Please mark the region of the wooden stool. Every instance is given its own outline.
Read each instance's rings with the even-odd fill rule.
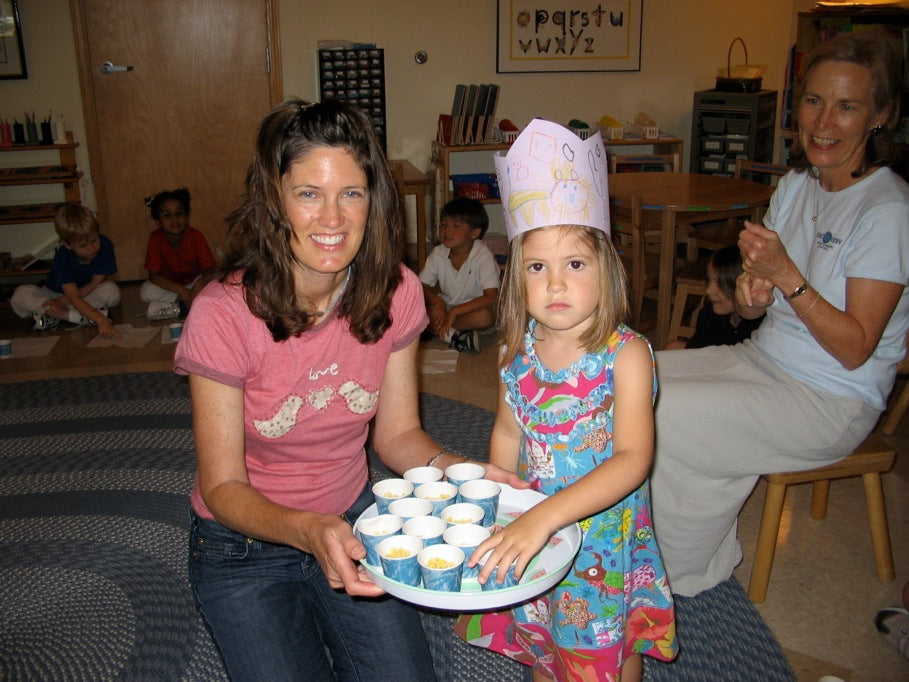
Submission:
[[[676,293],[671,312],[669,328],[667,334],[667,343],[672,341],[681,340],[687,341],[695,332],[698,314],[704,303],[704,298],[706,294],[706,261],[699,261],[690,263],[675,273]],[[696,297],[693,306],[689,306],[689,297]],[[687,324],[684,323],[687,315]]]
[[[895,448],[873,432],[851,454],[841,461],[821,468],[799,472],[769,474],[762,476],[767,486],[748,592],[749,599],[754,602],[763,602],[766,596],[775,550],[787,485],[812,482],[811,518],[824,519],[831,479],[859,476],[863,477],[873,552],[879,580],[883,582],[893,580],[895,575],[881,479],[881,475],[892,468],[895,457]]]

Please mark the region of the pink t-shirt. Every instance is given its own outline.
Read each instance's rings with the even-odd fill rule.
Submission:
[[[288,507],[338,515],[349,508],[367,482],[368,474],[364,445],[377,405],[379,390],[390,353],[408,346],[427,324],[421,284],[414,272],[402,266],[403,278],[392,299],[392,324],[379,341],[364,346],[350,333],[347,321],[333,314],[318,327],[275,344],[263,321],[249,313],[241,287],[213,282],[195,299],[175,355],[175,372],[182,374],[196,374],[243,390],[246,463],[251,485],[273,501]],[[213,518],[201,497],[197,479],[192,494],[192,508],[204,518]]]

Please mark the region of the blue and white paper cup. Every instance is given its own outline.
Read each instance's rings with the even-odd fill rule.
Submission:
[[[441,516],[442,510],[453,503],[457,502],[458,492],[458,488],[451,483],[440,481],[422,483],[414,489],[414,496],[421,499],[425,499],[430,501],[433,507],[433,516]]]
[[[372,487],[378,514],[384,514],[388,513],[388,508],[391,502],[395,500],[409,497],[413,494],[414,487],[412,483],[402,478],[389,478],[377,482]]]
[[[463,579],[476,578],[480,568],[479,562],[472,568],[468,567],[468,562],[475,549],[490,536],[490,530],[480,525],[474,524],[458,524],[447,528],[442,536],[444,543],[461,548],[465,555],[462,573]]]
[[[413,517],[404,522],[402,530],[403,534],[419,538],[423,543],[424,547],[426,547],[443,542],[443,534],[447,527],[445,521],[438,517],[430,515]]]
[[[448,482],[458,487],[469,480],[482,479],[485,475],[485,469],[482,465],[471,462],[461,462],[449,466],[445,470],[445,475]]]
[[[501,486],[496,482],[486,479],[476,479],[462,484],[459,488],[459,495],[463,503],[472,503],[481,507],[485,513],[481,526],[492,527],[496,522],[501,491]]]
[[[477,504],[469,503],[457,503],[448,506],[442,512],[441,517],[449,526],[461,524],[476,524],[481,525],[485,516],[484,509]]]
[[[464,561],[464,553],[460,548],[444,544],[437,544],[423,549],[418,556],[424,589],[448,592],[460,592],[462,576],[462,565]]]
[[[398,499],[391,502],[388,507],[389,513],[399,516],[404,521],[419,516],[431,515],[433,510],[432,504],[430,501],[413,497]]]
[[[418,560],[418,554],[423,548],[423,543],[419,538],[406,535],[396,535],[385,539],[378,543],[377,549],[384,575],[388,578],[412,586],[419,586],[421,582],[421,572]]]
[[[400,517],[390,514],[385,514],[372,517],[360,518],[357,524],[357,535],[367,551],[366,562],[377,567],[381,564],[377,548],[378,544],[385,538],[401,534],[403,522]]]
[[[417,486],[423,483],[438,481],[442,479],[444,475],[443,469],[433,466],[422,466],[409,469],[403,473],[403,477]]]
[[[487,591],[501,589],[518,585],[519,581],[515,575],[516,559],[510,566],[502,583],[498,582],[498,569],[495,569],[489,576],[486,582],[481,585],[482,591]],[[485,553],[478,563],[478,565],[481,569],[492,554],[491,550]]]

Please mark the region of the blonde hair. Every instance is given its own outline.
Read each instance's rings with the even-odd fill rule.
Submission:
[[[588,352],[595,352],[602,348],[618,325],[627,320],[629,312],[627,284],[624,268],[608,234],[599,229],[575,225],[556,225],[536,229],[559,229],[561,238],[575,236],[583,240],[596,256],[600,271],[599,288],[600,292],[599,303],[594,314],[593,322],[579,339]],[[526,291],[524,283],[523,242],[526,236],[535,230],[516,235],[511,244],[499,301],[498,319],[503,330],[503,342],[506,347],[499,366],[506,367],[523,348],[523,340],[530,318],[527,308]]]
[[[84,206],[73,204],[64,204],[56,213],[54,222],[56,232],[62,242],[71,245],[85,241],[99,232],[99,224],[96,217],[92,211]]]

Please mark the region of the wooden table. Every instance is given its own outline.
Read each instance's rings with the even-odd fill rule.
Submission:
[[[645,211],[660,212],[661,237],[655,345],[658,349],[664,346],[669,324],[678,222],[703,222],[738,217],[747,217],[753,220],[760,219],[773,191],[772,187],[754,181],[714,175],[685,173],[638,172],[613,174],[609,178],[610,201],[622,205],[630,202],[632,196],[642,196]]]
[[[426,259],[426,203],[425,198],[432,185],[432,177],[430,173],[422,173],[408,160],[391,160],[390,163],[400,163],[403,171],[404,187],[404,196],[414,196],[416,203],[417,266],[418,273],[422,269]]]

